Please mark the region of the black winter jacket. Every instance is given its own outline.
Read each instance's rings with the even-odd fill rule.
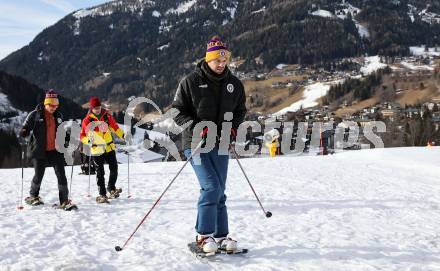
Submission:
[[[21,131],[19,136],[26,137],[32,133],[28,146],[27,150],[27,154],[29,158],[33,158],[42,159],[46,158],[46,124],[44,114],[44,108],[43,104],[39,104],[34,111],[30,112],[26,119],[24,123]],[[57,130],[59,125],[63,122],[63,118],[61,113],[55,110],[54,115]]]
[[[183,149],[191,148],[191,142],[193,134],[193,128],[195,124],[201,121],[213,121],[217,126],[217,130],[219,135],[224,119],[225,112],[233,112],[232,127],[237,129],[244,119],[247,110],[245,105],[246,99],[245,93],[243,85],[239,79],[233,75],[227,67],[222,75],[218,75],[211,71],[205,61],[201,61],[197,66],[195,70],[187,76],[180,82],[171,107],[178,109],[180,112],[174,119],[178,125],[182,125],[192,120],[193,124],[184,131],[182,135],[183,141]]]

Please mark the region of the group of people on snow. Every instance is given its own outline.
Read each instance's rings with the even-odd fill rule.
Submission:
[[[179,113],[174,119],[179,126],[192,122],[182,133],[184,155],[189,159],[200,185],[200,193],[197,206],[198,211],[195,228],[197,235],[195,240],[198,247],[204,252],[215,252],[219,249],[224,249],[230,251],[237,249],[237,242],[229,237],[228,217],[225,194],[229,155],[219,151],[219,144],[221,136],[229,136],[234,142],[238,127],[244,120],[246,109],[245,103],[246,99],[244,88],[240,80],[232,74],[228,67],[231,54],[226,44],[218,36],[214,36],[208,41],[205,57],[197,65],[194,71],[181,80],[171,107],[178,109]],[[55,144],[56,130],[63,120],[62,116],[57,110],[59,106],[59,100],[55,91],[49,90],[46,94],[43,104],[39,104],[27,117],[20,132],[21,137],[30,137],[29,149],[35,171],[30,190],[30,195],[25,200],[27,204],[36,205],[43,203],[39,195],[40,188],[46,166],[50,166],[54,168],[58,181],[60,208],[70,210],[75,206],[69,199],[69,193],[62,154],[56,151]],[[96,168],[96,177],[99,195],[95,200],[99,203],[107,203],[109,197],[117,198],[122,191],[116,187],[118,172],[118,167],[112,133],[124,141],[124,133],[119,127],[112,115],[102,107],[99,98],[93,96],[89,102],[89,111],[82,121],[80,139],[83,144],[91,147],[90,162],[92,158]],[[221,128],[224,116],[231,113],[232,127],[229,131],[211,131],[206,127],[196,134],[194,127],[201,121],[211,121]],[[210,132],[215,132],[215,146],[210,152],[196,153],[191,144],[195,138],[205,141]],[[109,164],[110,174],[107,186],[105,186],[104,169],[105,161]]]
[[[66,210],[70,210],[77,207],[70,201],[65,168],[64,155],[56,150],[56,132],[59,126],[63,121],[63,115],[57,110],[60,105],[57,93],[53,89],[46,92],[44,102],[38,105],[27,117],[20,132],[21,137],[30,137],[28,145],[28,157],[31,158],[35,173],[31,183],[30,195],[24,199],[26,203],[33,206],[44,204],[39,195],[42,180],[45,172],[45,168],[49,166],[54,168],[55,173],[58,180],[58,184],[60,208]],[[99,203],[108,202],[107,195],[107,191],[110,197],[115,198],[119,196],[120,190],[115,187],[118,173],[118,167],[115,151],[116,147],[113,141],[112,133],[116,134],[119,138],[124,139],[124,133],[119,127],[112,115],[106,110],[102,108],[100,100],[96,97],[92,97],[89,102],[90,109],[82,122],[80,137],[81,141],[84,145],[90,145],[90,158],[89,163],[93,162],[96,168],[96,176],[99,194],[96,200]],[[105,162],[109,163],[110,175],[107,187],[105,186],[104,167]],[[96,122],[96,125],[88,125],[92,122]]]

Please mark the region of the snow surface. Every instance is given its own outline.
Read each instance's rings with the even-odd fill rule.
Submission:
[[[318,16],[326,18],[331,18],[335,17],[333,13],[329,11],[320,9],[318,10],[311,13],[311,14],[315,16]]]
[[[169,47],[170,45],[170,43],[168,43],[166,44],[161,46],[156,49],[159,50],[161,51]]]
[[[426,8],[420,11],[414,6],[410,4],[408,4],[408,10],[409,8],[408,15],[413,23],[415,21],[414,14],[418,14],[416,15],[420,16],[421,20],[429,24],[440,23],[440,15],[432,12],[428,12],[427,10],[429,5],[426,6]]]
[[[76,11],[71,15],[76,18],[75,22],[73,24],[72,28],[74,36],[80,35],[80,30],[81,20],[86,17],[90,17],[107,16],[113,14],[116,9],[126,12],[141,15],[143,14],[143,10],[147,7],[151,7],[155,5],[155,2],[150,0],[140,0],[132,4],[128,4],[123,0],[113,1],[106,3],[93,7]]]
[[[370,37],[370,33],[367,27],[366,27],[354,20],[356,26],[358,30],[358,32],[361,37],[365,37],[368,38]]]
[[[265,12],[266,8],[264,5],[263,8],[260,9],[255,11],[252,11],[251,14],[256,14],[260,13]]]
[[[340,9],[336,11],[337,15],[338,18],[345,19],[349,13],[350,13],[353,18],[362,11],[358,8],[354,6],[349,3],[344,3],[344,8]]]
[[[360,13],[361,11],[362,10],[354,6],[349,3],[344,3],[344,8],[336,10],[336,15],[329,11],[320,9],[316,11],[311,13],[313,15],[322,17],[327,18],[332,18],[336,17],[340,19],[346,19],[348,14],[351,14],[354,22],[358,30],[359,35],[362,37],[370,38],[370,33],[367,27],[366,27],[354,19],[356,15]]]
[[[276,69],[281,70],[289,65],[283,64],[278,64],[277,66],[276,64]]]
[[[197,0],[191,0],[189,1],[185,1],[179,4],[179,6],[175,9],[169,9],[167,12],[166,10],[166,14],[174,13],[181,14],[186,13],[190,8],[196,4]]]
[[[235,16],[239,2],[238,4],[238,1],[234,1],[234,3],[233,1],[234,7],[227,7],[226,9],[229,11],[231,19],[234,19],[235,17]]]
[[[440,147],[419,148],[380,149],[344,152],[331,156],[260,158],[242,159],[242,164],[267,210],[274,214],[270,220],[264,217],[236,162],[231,159],[227,189],[231,235],[240,241],[241,246],[252,249],[246,256],[222,256],[206,263],[197,260],[186,250],[186,244],[193,240],[197,198],[199,188],[192,168],[187,166],[123,251],[114,252],[114,245],[122,245],[184,162],[137,164],[130,164],[131,198],[127,198],[127,164],[119,165],[119,185],[125,189],[120,197],[109,205],[97,205],[93,198],[98,193],[92,177],[92,198],[87,197],[88,176],[78,175],[79,167],[74,168],[72,196],[79,207],[79,212],[67,212],[51,209],[50,204],[57,202],[58,192],[53,169],[47,169],[40,193],[47,205],[16,211],[17,193],[20,186],[21,169],[2,169],[0,237],[0,265],[3,270],[255,270],[427,270],[440,270],[440,171]],[[28,167],[24,173],[26,195],[34,169]],[[65,169],[70,175],[70,166]]]
[[[212,0],[211,3],[211,4],[215,10],[216,9],[218,8],[218,4],[217,0]]]
[[[373,56],[369,57],[366,57],[365,60],[365,64],[361,69],[361,73],[365,74],[363,75],[368,75],[380,69],[386,68],[388,66],[385,64],[380,62],[380,57],[378,56]]]
[[[169,32],[172,27],[173,27],[172,25],[168,25],[168,21],[165,19],[161,19],[160,25],[158,29],[158,32],[161,33],[165,32]]]
[[[317,100],[322,97],[326,95],[332,85],[337,84],[343,82],[340,80],[332,82],[326,83],[321,82],[308,85],[305,89],[303,95],[303,99],[294,103],[288,107],[282,109],[273,115],[282,115],[288,112],[294,112],[298,111],[301,107],[306,108],[317,106],[318,104]]]
[[[317,100],[326,95],[332,85],[338,84],[343,82],[345,80],[336,80],[338,81],[329,82],[325,83],[321,82],[316,83],[306,86],[302,99],[288,106],[273,114],[275,116],[286,114],[288,112],[295,112],[301,108],[308,108],[316,106],[319,104]],[[380,56],[373,56],[371,57],[365,57],[365,61],[364,65],[360,70],[364,77],[380,69],[387,67],[387,65],[380,62]],[[361,79],[362,75],[357,76],[353,76],[352,78]],[[283,64],[279,64],[276,68],[283,68]]]
[[[440,56],[440,49],[439,47],[436,51],[436,47],[428,48],[428,51],[425,51],[425,47],[423,45],[422,47],[416,46],[411,46],[410,49],[411,54],[415,56]]]
[[[227,24],[232,20],[236,17],[235,16],[237,9],[239,3],[236,1],[234,1],[232,7],[226,7],[226,10],[229,12],[230,16],[230,20],[228,19],[224,19],[222,23],[222,25],[226,25]]]
[[[433,67],[426,65],[417,65],[413,63],[405,62],[407,61],[402,61],[400,64],[404,67],[411,70],[424,70],[433,71],[434,69]]]

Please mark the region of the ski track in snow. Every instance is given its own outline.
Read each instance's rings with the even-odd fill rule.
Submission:
[[[49,207],[59,199],[53,169],[47,169],[40,194],[47,205],[31,209],[27,205],[23,211],[15,210],[21,179],[21,169],[1,169],[0,174],[3,185],[0,196],[1,217],[0,222],[0,270],[348,270],[440,270],[440,171],[440,147],[365,150],[345,152],[330,156],[286,156],[274,158],[243,159],[242,163],[266,209],[272,211],[273,217],[269,219],[264,217],[236,162],[231,159],[227,190],[231,235],[240,241],[241,246],[250,248],[249,254],[242,256],[221,256],[204,264],[188,252],[186,245],[195,238],[194,227],[198,186],[192,168],[188,165],[124,250],[118,253],[114,249],[115,245],[122,245],[184,162],[139,164],[131,164],[131,198],[127,198],[127,164],[120,164],[118,185],[124,189],[120,199],[115,200],[109,205],[97,205],[94,200],[97,192],[94,175],[92,179],[92,197],[87,198],[88,176],[78,174],[80,168],[75,166],[72,195],[79,208],[79,212],[66,212]],[[25,171],[25,195],[26,197],[34,170],[28,167]],[[66,167],[66,175],[70,179],[70,167]]]

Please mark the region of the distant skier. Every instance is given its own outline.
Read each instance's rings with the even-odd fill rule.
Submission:
[[[227,66],[230,59],[230,53],[226,45],[218,36],[214,36],[208,43],[205,59],[199,62],[194,72],[185,77],[180,83],[172,106],[180,111],[179,115],[174,118],[177,124],[182,125],[189,121],[198,122],[202,120],[213,121],[217,126],[217,134],[219,137],[225,112],[233,112],[231,136],[234,137],[239,126],[244,119],[246,113],[244,88],[242,83],[231,73]],[[197,246],[205,252],[216,252],[219,248],[232,251],[237,249],[237,241],[229,238],[228,219],[225,191],[229,156],[218,154],[218,139],[216,147],[209,152],[200,154],[200,163],[191,162],[201,188],[198,204],[198,214],[195,228],[198,234],[196,238]],[[186,158],[191,155],[191,145],[194,124],[183,132],[183,147]],[[206,137],[209,129],[205,128],[202,133],[202,137]]]
[[[108,203],[107,190],[109,193],[110,198],[118,198],[121,191],[122,190],[115,187],[118,175],[118,167],[115,150],[116,146],[113,141],[112,132],[124,141],[124,133],[119,127],[112,115],[107,111],[101,107],[101,103],[98,97],[92,97],[89,102],[90,110],[82,122],[82,127],[80,135],[80,138],[83,144],[92,144],[91,153],[96,166],[97,184],[99,191],[99,195],[96,199],[97,203]],[[104,164],[106,161],[109,164],[110,174],[106,192],[105,181],[105,177]],[[93,131],[89,131],[93,124],[97,125]]]
[[[271,157],[275,157],[278,153],[279,155],[279,149],[280,145],[279,141],[280,135],[278,131],[279,130],[273,129],[272,130],[268,132],[265,134],[266,144],[265,144],[269,151],[270,158]]]
[[[41,183],[47,166],[53,166],[58,181],[59,197],[60,204],[59,207],[65,210],[70,210],[78,208],[68,200],[68,186],[65,174],[65,166],[63,154],[57,151],[55,145],[57,127],[62,123],[63,119],[62,115],[57,110],[59,106],[59,102],[57,94],[53,89],[46,92],[44,104],[38,104],[35,110],[30,113],[27,117],[20,132],[20,136],[25,137],[31,135],[29,145],[30,153],[27,154],[32,160],[35,170],[35,174],[32,180],[30,191],[30,196],[25,199],[25,202],[30,205],[39,205],[44,203],[39,196]]]

